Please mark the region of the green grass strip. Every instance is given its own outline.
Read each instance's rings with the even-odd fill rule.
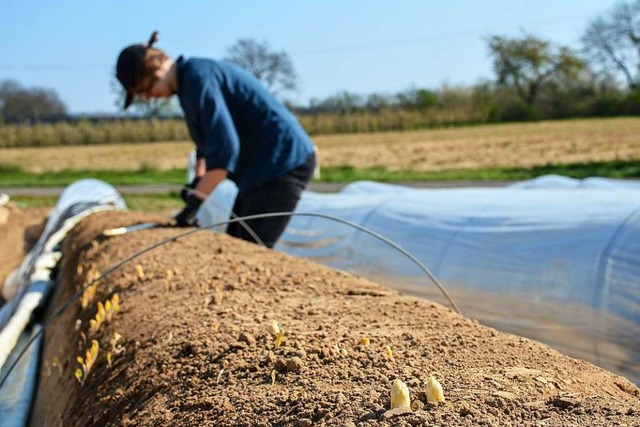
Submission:
[[[383,167],[357,169],[351,166],[326,167],[322,169],[321,182],[349,182],[359,180],[371,180],[385,182],[430,181],[487,181],[492,180],[505,181],[531,179],[542,175],[555,174],[578,178],[594,176],[613,178],[640,178],[640,160],[616,161],[581,163],[562,165],[547,165],[528,168],[489,168],[474,170],[455,170],[420,172],[416,171],[390,171]],[[134,171],[69,171],[34,173],[25,172],[16,167],[0,165],[0,187],[41,187],[64,186],[83,178],[95,178],[116,185],[181,184],[185,182],[186,172],[183,168],[167,171],[160,171],[149,169]]]
[[[177,169],[166,171],[160,171],[151,169],[147,169],[135,171],[106,171],[84,170],[67,170],[56,172],[30,173],[15,167],[4,167],[0,166],[0,187],[47,187],[66,186],[78,180],[88,178],[95,178],[109,183],[113,185],[145,185],[162,183],[173,184],[181,184],[185,182],[186,178],[186,170],[182,169]]]
[[[358,169],[348,166],[326,168],[322,169],[322,181],[329,182],[348,182],[358,180],[370,180],[386,182],[421,181],[505,181],[530,179],[544,175],[553,174],[562,175],[579,179],[595,176],[613,178],[640,178],[640,160],[622,161],[617,161],[580,163],[564,165],[555,165],[551,164],[529,168],[489,168],[473,170],[451,170],[422,172],[418,171],[390,171],[383,167],[376,167],[364,169]]]
[[[122,195],[129,210],[156,212],[171,210],[177,210],[182,208],[184,204],[177,193],[166,193],[162,194],[140,194]],[[32,208],[39,207],[53,207],[58,201],[58,196],[22,196],[18,195],[11,197],[11,202],[21,207],[28,207]]]

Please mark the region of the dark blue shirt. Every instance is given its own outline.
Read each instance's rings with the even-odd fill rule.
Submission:
[[[314,149],[312,141],[289,110],[265,89],[259,81],[241,68],[229,63],[207,59],[193,58],[185,60],[181,57],[177,59],[178,69],[178,96],[184,112],[190,135],[197,147],[197,157],[205,159],[207,170],[220,168],[228,170],[230,179],[235,181],[241,194],[274,179],[303,164],[310,158]]]

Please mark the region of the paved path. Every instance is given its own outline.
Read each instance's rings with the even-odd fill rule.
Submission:
[[[467,187],[501,187],[511,183],[507,181],[434,181],[430,182],[406,182],[399,184],[406,186],[417,188],[444,188]],[[0,187],[0,193],[5,193],[11,196],[21,196],[54,197],[59,196],[66,187]],[[152,185],[143,185],[115,186],[121,194],[165,194],[172,191],[178,192],[182,186],[174,184],[154,184]],[[347,183],[334,183],[312,182],[309,188],[311,191],[322,192],[336,192],[341,190]]]

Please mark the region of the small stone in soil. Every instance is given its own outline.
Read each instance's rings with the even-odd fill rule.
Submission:
[[[292,358],[287,360],[286,363],[286,367],[287,371],[292,372],[298,372],[302,369],[304,365],[302,360],[298,357],[294,357]]]
[[[407,407],[401,406],[394,409],[390,410],[387,411],[382,414],[382,418],[383,420],[387,420],[392,418],[398,416],[404,415],[412,413],[411,409]]]
[[[567,394],[565,395],[557,395],[552,397],[547,403],[552,405],[561,409],[566,409],[579,406],[581,403],[583,397],[578,394]]]
[[[242,333],[241,333],[238,339],[240,342],[244,342],[250,346],[254,345],[256,341],[256,339],[253,335],[249,333],[244,332]]]

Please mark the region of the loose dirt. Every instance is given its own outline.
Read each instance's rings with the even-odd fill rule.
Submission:
[[[0,289],[6,278],[14,269],[20,265],[25,255],[38,238],[42,228],[44,218],[51,208],[21,209],[10,203],[1,208],[6,216],[6,222],[0,222]],[[2,300],[0,296],[0,305],[2,304]]]
[[[630,382],[583,361],[569,358],[537,342],[493,330],[430,301],[407,296],[363,279],[218,234],[200,232],[147,253],[99,282],[96,294],[85,310],[77,301],[46,332],[41,379],[30,425],[218,426],[327,425],[345,426],[474,425],[575,426],[640,425],[640,390]],[[57,288],[50,309],[58,308],[87,278],[151,244],[185,231],[167,228],[144,231],[105,240],[97,238],[104,229],[150,220],[148,215],[112,212],[94,215],[80,224],[65,241]],[[119,289],[121,310],[94,333],[89,333],[89,320],[96,315],[96,303]],[[403,379],[411,391],[411,411],[389,412],[390,386],[395,378]],[[97,360],[81,386],[73,375],[93,338],[100,344]],[[424,387],[431,374],[443,385],[446,402],[436,405],[426,404]],[[269,329],[274,319],[286,333],[279,347]],[[116,355],[110,342],[116,332],[123,336],[114,346],[122,351]],[[106,358],[111,350],[111,367]]]

